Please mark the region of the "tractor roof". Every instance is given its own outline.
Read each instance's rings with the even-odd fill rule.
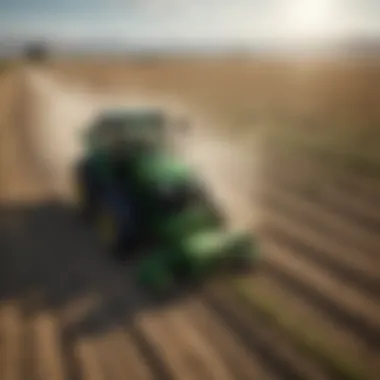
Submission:
[[[160,115],[164,113],[165,112],[161,109],[157,107],[156,108],[150,107],[146,107],[141,106],[143,107],[132,107],[114,108],[103,110],[102,114],[101,112],[101,117],[106,118],[104,117],[111,118],[126,118],[138,116],[153,115]]]
[[[149,120],[161,120],[165,116],[163,112],[159,109],[147,108],[120,108],[116,109],[111,109],[101,112],[95,120],[94,123],[96,128],[104,129],[103,128],[108,129],[112,125],[117,125],[122,126],[126,122],[140,121]]]

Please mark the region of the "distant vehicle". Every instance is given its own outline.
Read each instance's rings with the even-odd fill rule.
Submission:
[[[93,226],[109,250],[123,256],[142,251],[149,252],[138,258],[137,271],[139,281],[151,290],[164,292],[169,291],[180,281],[201,281],[222,268],[231,267],[250,268],[256,264],[259,255],[254,240],[249,234],[226,231],[223,219],[216,208],[208,198],[205,189],[191,169],[177,157],[170,153],[167,147],[167,130],[174,126],[163,110],[150,108],[143,109],[113,109],[103,112],[87,132],[85,138],[87,152],[77,167],[76,176],[81,209],[84,216]],[[181,125],[189,125],[182,120]]]
[[[49,54],[48,49],[43,42],[33,42],[25,46],[24,50],[24,54],[25,58],[31,62],[38,63],[43,62],[47,60]]]

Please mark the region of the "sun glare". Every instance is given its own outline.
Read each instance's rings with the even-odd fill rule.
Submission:
[[[283,14],[283,21],[287,32],[291,37],[300,38],[315,38],[327,36],[334,34],[337,22],[337,1],[331,0],[291,0],[286,2],[286,8]]]

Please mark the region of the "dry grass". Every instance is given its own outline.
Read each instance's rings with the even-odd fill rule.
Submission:
[[[61,75],[87,84],[96,88],[136,88],[175,97],[213,118],[228,131],[243,131],[248,132],[258,126],[270,129],[272,135],[297,137],[300,142],[318,141],[318,145],[327,145],[329,150],[348,150],[351,157],[366,155],[365,161],[373,159],[378,160],[380,129],[380,62],[369,61],[301,62],[283,62],[260,59],[254,60],[233,58],[222,60],[190,60],[149,60],[145,62],[101,60],[56,61],[49,64],[50,68]]]
[[[139,86],[166,93],[173,93],[209,107],[214,106],[220,111],[227,108],[232,112],[237,109],[256,110],[263,106],[279,112],[295,113],[299,115],[317,113],[321,117],[347,117],[375,118],[380,116],[379,106],[380,102],[380,66],[373,62],[291,62],[284,62],[264,60],[244,60],[171,60],[152,62],[146,64],[115,61],[91,61],[51,62],[49,66],[65,75],[96,87],[129,86]]]
[[[96,89],[136,89],[175,98],[213,119],[221,130],[231,132],[235,135],[241,131],[245,139],[253,129],[261,128],[264,133],[268,132],[279,141],[296,143],[325,152],[339,152],[338,157],[350,165],[367,166],[369,162],[380,163],[380,62],[359,60],[320,62],[313,61],[283,62],[264,59],[249,60],[241,58],[219,59],[149,59],[145,61],[139,61],[105,58],[96,60],[83,58],[74,60],[65,59],[53,60],[45,64],[48,69],[65,78],[83,83]]]
[[[91,63],[83,62],[53,63],[52,67],[63,75],[86,83],[96,88],[109,88],[113,87],[147,89],[152,92],[174,96],[226,122],[236,124],[236,118],[250,116],[255,111],[262,109],[275,94],[277,90],[265,84],[273,77],[281,73],[276,63],[263,62],[253,63],[245,61],[190,61],[179,61],[151,62],[144,65],[126,62],[103,62]],[[278,77],[277,84],[282,80]]]

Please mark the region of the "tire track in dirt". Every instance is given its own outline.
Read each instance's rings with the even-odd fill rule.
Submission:
[[[269,158],[266,163],[265,177],[270,181],[276,181],[288,190],[308,198],[326,205],[331,211],[335,211],[343,216],[351,218],[351,220],[375,233],[379,233],[380,212],[379,203],[374,194],[378,194],[380,190],[380,182],[372,181],[367,190],[355,191],[352,189],[357,185],[362,184],[363,180],[358,174],[342,168],[329,167],[327,163],[321,160],[309,153],[285,152],[273,148],[269,150]],[[297,166],[297,171],[283,170],[285,168],[289,169]],[[276,163],[281,162],[281,167]],[[302,161],[302,167],[299,166]]]
[[[347,213],[340,213],[330,205],[337,202],[350,209],[349,200],[353,197],[352,192],[344,186],[337,185],[349,181],[352,187],[357,179],[351,174],[343,180],[347,174],[335,174],[333,169],[327,168],[325,163],[318,162],[305,153],[302,155],[295,152],[283,152],[279,148],[272,153],[271,149],[267,151],[267,158],[264,162],[264,186],[262,192],[262,240],[266,259],[262,269],[281,287],[317,307],[329,319],[348,329],[368,345],[368,352],[378,356],[380,332],[378,323],[380,311],[373,308],[372,322],[359,316],[362,312],[367,313],[371,307],[363,303],[360,307],[361,300],[372,298],[372,305],[378,298],[379,272],[377,263],[378,237],[363,226],[358,226],[356,221],[349,218]],[[353,203],[358,209],[364,205],[364,209],[351,211],[352,214],[376,216],[378,212],[372,198],[362,194],[362,198]],[[346,291],[341,287],[344,283]],[[359,304],[352,303],[355,299]]]
[[[380,334],[377,304],[370,300],[363,300],[361,293],[348,288],[326,274],[315,269],[313,265],[303,258],[298,257],[288,248],[277,244],[274,239],[267,239],[263,244],[263,249],[266,256],[266,260],[261,269],[272,277],[286,288],[299,295],[305,297],[315,304],[320,308],[330,314],[335,320],[353,331],[366,341],[371,349],[377,350],[380,340]]]
[[[379,235],[380,215],[380,210],[376,210],[376,204],[372,202],[368,202],[355,196],[349,195],[332,184],[328,184],[324,187],[312,189],[308,185],[308,181],[304,178],[304,186],[295,186],[293,182],[286,178],[283,173],[277,173],[267,177],[267,181],[271,182],[275,186],[279,186],[284,190],[303,200],[315,206],[320,206],[327,210],[330,214],[332,213],[350,225],[351,230],[363,231],[366,237],[372,234],[374,238]]]
[[[188,380],[200,379],[204,380],[209,379],[231,379],[231,376],[223,366],[219,360],[215,359],[211,349],[207,348],[209,342],[205,342],[199,336],[199,331],[193,330],[186,320],[181,319],[181,311],[175,311],[173,315],[172,313],[163,317],[159,315],[150,315],[146,317],[149,319],[144,321],[144,331],[149,331],[149,335],[152,342],[157,346],[161,345],[162,354],[162,358],[176,379],[182,378]],[[193,333],[189,337],[189,332]],[[161,343],[166,341],[166,345]]]
[[[313,211],[299,204],[298,199],[289,196],[280,191],[273,191],[267,190],[268,199],[265,205],[266,209],[263,216],[265,223],[263,230],[285,244],[293,248],[313,261],[322,268],[324,268],[334,274],[351,283],[351,286],[356,286],[369,293],[375,298],[379,297],[378,290],[380,286],[380,271],[376,264],[377,260],[372,257],[368,257],[349,240],[337,239],[329,234],[324,233],[325,229],[319,230],[315,225],[314,221],[319,220]]]
[[[262,362],[259,357],[252,357],[251,352],[241,341],[238,334],[234,332],[233,328],[221,320],[220,315],[213,313],[209,306],[204,304],[200,299],[192,300],[190,305],[186,308],[192,323],[198,327],[200,332],[205,336],[209,334],[215,343],[215,347],[218,351],[221,358],[234,372],[237,378],[243,380],[251,380],[253,375],[256,378],[272,380],[277,377],[269,377],[268,373],[263,366]]]
[[[378,261],[378,249],[380,242],[379,237],[365,229],[359,228],[353,224],[348,220],[324,207],[301,196],[302,195],[293,196],[284,189],[283,193],[286,193],[289,200],[289,208],[294,205],[298,206],[290,211],[294,214],[302,208],[305,215],[307,215],[308,224],[315,229],[320,230],[324,234],[339,241],[347,242],[348,241],[365,255],[367,260],[369,259],[375,262]],[[281,189],[280,184],[274,184],[272,188],[276,186]],[[277,201],[276,197],[272,195],[271,200]]]
[[[230,289],[224,286],[218,286],[210,289],[204,296],[204,302],[209,305],[215,314],[227,324],[237,331],[241,343],[244,344],[252,350],[261,352],[262,356],[260,358],[262,365],[273,369],[273,372],[281,378],[292,380],[305,379],[313,380],[330,378],[330,375],[323,370],[313,359],[309,358],[294,346],[280,333],[267,323],[266,318],[259,314],[245,308],[238,301]]]
[[[276,305],[281,311],[280,319],[284,325],[296,327],[300,327],[299,336],[306,335],[310,342],[317,342],[316,345],[327,347],[330,351],[343,353],[348,358],[360,362],[366,355],[368,351],[366,341],[360,336],[346,326],[339,323],[330,315],[328,311],[322,309],[313,303],[313,300],[288,290],[281,282],[277,281],[276,277],[272,277],[267,273],[263,272],[252,278],[243,281],[246,285],[245,292],[259,302],[269,303],[271,305]]]
[[[12,305],[6,306],[0,309],[0,329],[1,333],[0,338],[1,345],[0,370],[0,378],[8,380],[20,380],[22,368],[19,363],[22,361],[23,349],[23,339],[24,329],[20,312],[15,306]]]
[[[159,310],[153,313],[153,322],[160,325],[152,331],[152,314],[138,317],[134,324],[139,328],[139,334],[145,335],[144,341],[149,341],[149,345],[159,349],[163,342],[177,339],[177,343],[172,347],[169,343],[164,345],[168,350],[168,358],[177,356],[178,338],[184,335],[188,339],[183,339],[182,346],[184,350],[183,365],[190,361],[189,365],[192,369],[197,362],[201,365],[201,370],[211,371],[206,369],[213,361],[219,369],[214,375],[217,379],[226,377],[233,379],[250,379],[258,375],[263,379],[289,379],[288,373],[282,367],[278,368],[262,364],[263,361],[272,363],[272,358],[280,362],[284,359],[270,350],[266,351],[259,345],[247,345],[243,338],[241,329],[223,322],[220,310],[217,314],[204,299],[201,293],[192,294],[171,306],[169,310]],[[207,359],[202,355],[198,355],[210,345],[213,359]],[[212,373],[205,372],[203,377],[201,371],[196,379],[213,378]],[[195,336],[201,346],[189,344]],[[279,343],[275,339],[266,343],[274,347]],[[175,374],[179,370],[173,367],[173,361],[171,361],[172,370]],[[302,365],[303,358],[298,357],[298,365]],[[255,327],[259,330],[263,327],[259,324]],[[255,336],[250,334],[251,340],[255,341]],[[246,338],[247,331],[243,332],[243,336]],[[292,368],[294,362],[288,365]],[[168,319],[167,313],[171,314]],[[175,379],[180,377],[171,376]],[[163,328],[162,323],[166,324]],[[189,334],[193,335],[192,339]]]
[[[60,336],[57,321],[51,315],[42,313],[36,318],[35,318],[31,327],[33,334],[33,342],[32,353],[35,353],[35,362],[36,366],[35,369],[36,379],[65,380],[67,377],[66,372],[62,358],[63,356],[60,340]]]

